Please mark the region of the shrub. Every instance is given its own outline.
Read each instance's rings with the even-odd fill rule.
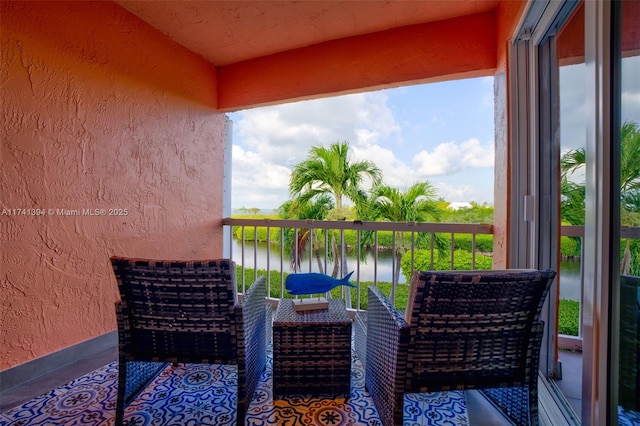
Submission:
[[[451,259],[449,253],[442,254],[434,253],[433,262],[433,267],[431,264],[431,250],[416,250],[414,260],[414,270],[451,270]],[[493,262],[492,257],[479,254],[475,254],[475,268],[472,264],[472,254],[463,250],[454,250],[454,270],[491,269]],[[411,266],[411,260],[412,252],[408,251],[403,255],[401,263],[402,271],[406,281],[410,282]]]
[[[578,336],[579,331],[580,311],[580,302],[572,300],[561,299],[559,304],[558,321],[558,333],[571,336]]]
[[[622,239],[620,246],[620,259],[625,259],[625,252],[628,241],[629,243],[629,270],[628,274],[634,276],[640,276],[640,239]]]
[[[568,257],[581,257],[581,251],[580,238],[574,237],[569,237],[563,236],[560,240],[560,255]]]
[[[393,243],[394,231],[377,231],[377,243],[379,247],[389,248],[393,247]],[[345,238],[346,244],[355,247],[357,244],[357,238],[356,231],[352,230],[345,230]],[[416,232],[413,236],[415,239],[415,243],[418,247],[427,248],[428,243],[425,243],[425,239],[418,238],[418,234]],[[402,240],[408,244],[411,240],[412,236],[412,232],[403,232]],[[396,244],[399,244],[398,238],[396,236]],[[371,247],[374,243],[372,236]]]
[[[487,253],[493,253],[493,235],[481,234],[477,234],[475,241],[475,248],[476,252]],[[464,250],[470,252],[472,251],[472,234],[454,234],[454,248],[457,250]]]

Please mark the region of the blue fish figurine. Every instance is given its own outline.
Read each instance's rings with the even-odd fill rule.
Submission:
[[[340,285],[351,287],[357,287],[348,281],[353,273],[353,271],[340,280],[325,274],[317,273],[307,273],[289,274],[286,279],[286,288],[289,293],[293,295],[312,294],[325,293]]]

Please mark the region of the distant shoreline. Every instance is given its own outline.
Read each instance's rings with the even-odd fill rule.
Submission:
[[[271,209],[258,209],[256,212],[255,210],[246,208],[248,209],[232,209],[232,214],[235,215],[268,215],[277,214],[277,208]]]

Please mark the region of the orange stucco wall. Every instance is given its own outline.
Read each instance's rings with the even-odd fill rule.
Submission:
[[[497,29],[496,33],[497,55],[497,60],[496,67],[499,72],[505,70],[507,65],[509,46],[517,27],[526,7],[526,1],[502,1],[499,5],[496,11],[496,19]]]
[[[112,2],[12,2],[1,1],[0,99],[1,103],[0,236],[0,288],[2,303],[0,314],[0,369],[5,369],[116,329],[113,303],[118,296],[108,259],[112,255],[188,258],[215,257],[222,254],[222,160],[226,117],[216,110],[216,69],[167,39]],[[83,210],[90,210],[99,216],[89,216]]]
[[[337,40],[229,65],[219,68],[219,92],[218,105],[221,110],[231,110],[292,100],[312,98],[321,95],[338,94],[403,85],[493,75],[496,64],[496,21],[494,12],[486,12],[442,21],[398,28],[366,35]]]

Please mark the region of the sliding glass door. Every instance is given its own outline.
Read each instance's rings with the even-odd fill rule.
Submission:
[[[510,63],[511,95],[511,147],[512,211],[510,215],[512,245],[517,245],[510,258],[511,267],[552,267],[560,272],[544,312],[547,329],[541,362],[542,382],[559,408],[557,414],[548,414],[547,422],[591,425],[640,424],[640,283],[640,104],[640,1],[547,1],[531,1],[513,44]],[[568,258],[580,259],[578,291],[571,291],[576,284],[567,278],[564,261]],[[577,326],[567,327],[567,315],[578,321]],[[570,229],[566,237],[561,237],[562,229]]]
[[[612,13],[613,42],[614,108],[620,107],[618,112],[614,110],[613,153],[613,191],[619,202],[619,214],[612,220],[618,242],[619,268],[614,276],[614,300],[618,301],[619,310],[614,317],[614,330],[616,330],[617,350],[612,351],[614,363],[618,364],[618,384],[612,383],[612,405],[616,407],[619,424],[626,425],[640,424],[640,237],[638,230],[640,226],[640,2],[627,0],[615,4]]]
[[[563,258],[570,257],[579,264],[582,260],[582,232],[568,240],[574,244],[572,252],[565,252],[565,238],[561,238],[562,225],[573,225],[582,231],[584,224],[584,171],[582,175],[582,191],[573,204],[579,213],[569,221],[563,213],[568,199],[565,195],[568,179],[563,175],[561,158],[566,155],[584,148],[586,143],[585,92],[584,14],[580,17],[582,4],[578,2],[536,1],[529,4],[529,8],[513,46],[510,67],[512,85],[511,114],[515,121],[511,123],[511,142],[513,155],[511,161],[512,198],[515,202],[510,221],[516,241],[511,241],[525,256],[510,256],[510,266],[517,267],[551,268],[559,272],[543,311],[546,329],[542,349],[540,367],[543,389],[552,399],[541,398],[542,403],[555,403],[557,410],[541,409],[541,420],[548,424],[579,424],[582,398],[582,338],[580,316],[583,308],[581,269],[578,265],[578,278],[571,284],[563,271]],[[572,339],[562,338],[566,320],[559,315],[567,300],[576,307],[578,325],[574,329]],[[576,171],[576,176],[571,178],[571,185],[579,186],[580,173]]]

